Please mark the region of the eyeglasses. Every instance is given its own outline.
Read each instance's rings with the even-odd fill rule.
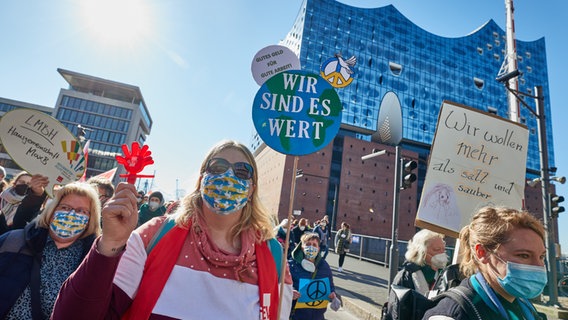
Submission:
[[[243,162],[237,162],[232,164],[226,160],[222,158],[213,158],[208,161],[206,168],[206,172],[212,174],[221,174],[225,172],[230,168],[232,168],[234,173],[238,178],[246,180],[253,178],[254,169],[249,163]]]
[[[60,204],[55,208],[68,212],[73,211],[78,214],[86,215],[90,216],[90,212],[88,209],[80,208],[74,208],[68,205],[64,204]]]

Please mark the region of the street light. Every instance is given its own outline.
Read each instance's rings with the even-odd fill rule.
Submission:
[[[550,181],[554,181],[560,183],[560,184],[564,184],[566,181],[566,177],[562,176],[554,176],[549,178]],[[541,182],[542,179],[540,178],[534,178],[534,179],[527,181],[527,185],[531,186],[529,187],[534,187]]]
[[[558,306],[558,298],[557,277],[556,258],[554,242],[554,230],[551,223],[553,219],[551,212],[550,203],[549,185],[551,179],[549,175],[550,170],[549,165],[546,130],[546,125],[542,90],[542,86],[534,86],[535,96],[509,88],[509,80],[513,79],[521,74],[517,69],[511,72],[495,79],[503,83],[507,91],[514,95],[517,99],[524,106],[537,118],[538,136],[538,145],[540,157],[541,171],[540,181],[542,182],[541,189],[543,204],[543,223],[547,234],[545,240],[545,244],[547,251],[548,282],[549,296],[548,305]],[[522,97],[529,97],[535,99],[536,111],[523,100]]]
[[[394,92],[390,91],[384,95],[380,105],[377,127],[377,133],[371,137],[384,144],[395,146],[395,164],[393,198],[393,203],[391,243],[389,258],[389,278],[388,287],[390,292],[392,283],[398,271],[399,252],[398,247],[398,238],[399,210],[402,163],[400,156],[400,149],[399,145],[402,139],[402,113],[400,101]],[[385,150],[377,151],[373,148],[373,153],[360,157],[364,161],[388,152]]]

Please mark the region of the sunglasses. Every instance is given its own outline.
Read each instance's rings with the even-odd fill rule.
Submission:
[[[206,172],[212,174],[221,174],[226,172],[231,167],[236,177],[241,179],[248,180],[252,178],[254,171],[253,167],[249,164],[245,162],[241,162],[231,163],[226,160],[222,158],[213,158],[208,161],[206,168]]]

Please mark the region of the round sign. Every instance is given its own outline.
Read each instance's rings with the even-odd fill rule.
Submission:
[[[292,70],[277,74],[268,80],[258,91],[253,102],[252,116],[256,130],[263,141],[271,148],[282,153],[292,155],[303,155],[315,152],[325,147],[335,136],[339,130],[341,122],[342,105],[338,95],[332,86],[325,80],[318,75],[299,70]]]
[[[53,185],[63,185],[78,180],[86,168],[85,158],[81,144],[69,130],[56,119],[42,112],[30,109],[22,108],[13,110],[4,114],[0,120],[0,137],[5,148],[15,162],[30,174],[40,174],[49,177],[49,184],[46,188],[46,192],[52,197]]]
[[[285,46],[276,45],[272,45],[264,48],[257,52],[253,59],[251,66],[251,70],[254,78],[258,85],[263,85],[268,79],[277,74],[289,70],[300,70],[300,63],[299,59],[294,52]]]

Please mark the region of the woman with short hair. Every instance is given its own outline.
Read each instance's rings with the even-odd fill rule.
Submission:
[[[23,229],[13,230],[0,236],[0,294],[0,319],[47,319],[50,315],[61,285],[65,280],[79,265],[91,246],[94,239],[100,232],[100,206],[97,193],[91,185],[84,183],[69,183],[55,193],[55,197],[38,216]]]

